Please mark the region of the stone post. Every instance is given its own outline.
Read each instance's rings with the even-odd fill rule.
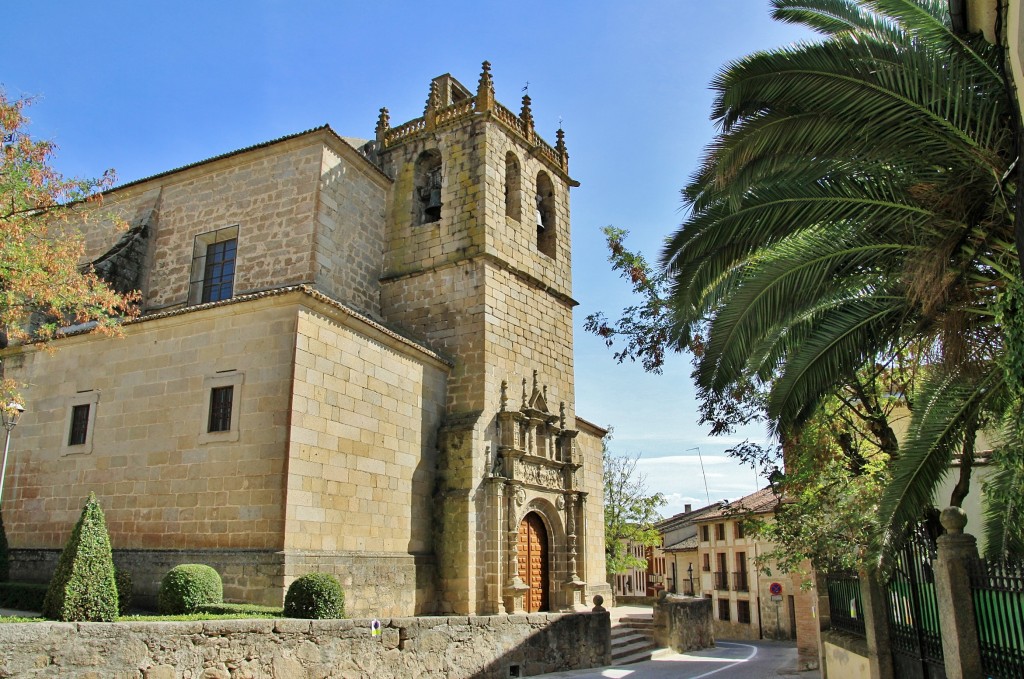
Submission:
[[[859,572],[859,576],[865,624],[866,639],[869,652],[869,669],[871,679],[895,679],[892,657],[892,650],[889,630],[886,597],[880,573],[874,569]]]
[[[962,533],[968,519],[960,507],[949,507],[942,511],[940,520],[947,533],[937,538],[937,558],[934,564],[935,586],[947,679],[967,679],[983,676],[979,644],[970,581],[970,566],[978,557],[976,539],[973,535]]]

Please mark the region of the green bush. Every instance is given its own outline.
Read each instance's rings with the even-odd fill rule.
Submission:
[[[212,567],[201,564],[183,564],[173,568],[163,578],[158,595],[158,611],[165,615],[177,615],[195,612],[200,605],[223,603],[223,588],[220,576]]]
[[[10,568],[10,562],[9,545],[7,540],[2,517],[2,513],[0,513],[0,582],[6,582],[9,580]]]
[[[119,604],[118,608],[119,615],[127,615],[132,603],[133,597],[133,582],[130,573],[126,570],[115,566],[115,583],[118,595],[118,600]]]
[[[281,607],[264,606],[246,603],[216,603],[212,604],[204,604],[197,607],[196,612],[214,615],[262,616],[268,616],[281,617],[283,614]]]
[[[313,619],[344,618],[344,593],[337,579],[332,575],[324,573],[309,573],[298,578],[291,583],[286,594],[283,613],[287,617]]]
[[[42,612],[44,616],[53,620],[72,621],[114,621],[118,612],[118,601],[110,543],[103,513],[94,494],[91,492],[80,518],[62,552],[45,598]]]
[[[0,587],[0,608],[6,608],[24,611],[42,611],[44,601],[48,588],[48,584],[16,582],[1,582]]]

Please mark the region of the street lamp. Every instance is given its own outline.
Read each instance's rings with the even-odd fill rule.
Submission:
[[[689,562],[687,571],[689,578],[690,589],[689,594],[691,597],[695,595],[693,584],[693,562]]]
[[[6,432],[6,439],[2,465],[0,468],[0,502],[2,502],[2,495],[5,477],[10,441],[11,432],[18,422],[25,409],[21,404],[12,401],[5,407],[0,414],[2,418],[2,424]]]

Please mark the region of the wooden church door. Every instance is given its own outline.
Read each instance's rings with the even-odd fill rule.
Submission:
[[[527,612],[548,611],[548,544],[546,530],[542,521],[537,513],[531,512],[524,517],[519,526],[518,545],[518,569],[521,580],[530,587],[524,603]]]

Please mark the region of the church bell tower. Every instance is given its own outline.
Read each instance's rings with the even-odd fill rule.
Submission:
[[[484,62],[475,94],[447,74],[432,79],[422,116],[393,128],[384,108],[368,153],[395,182],[389,198],[381,308],[387,319],[409,330],[455,362],[447,386],[446,422],[437,434],[438,462],[435,492],[435,552],[437,563],[439,612],[478,614],[566,609],[583,604],[588,582],[604,582],[603,564],[587,557],[604,546],[588,544],[583,525],[602,520],[599,494],[600,464],[577,450],[574,387],[569,188],[579,185],[568,175],[568,156],[561,128],[552,147],[536,133],[529,95],[523,96],[519,114],[496,102],[489,63]]]

